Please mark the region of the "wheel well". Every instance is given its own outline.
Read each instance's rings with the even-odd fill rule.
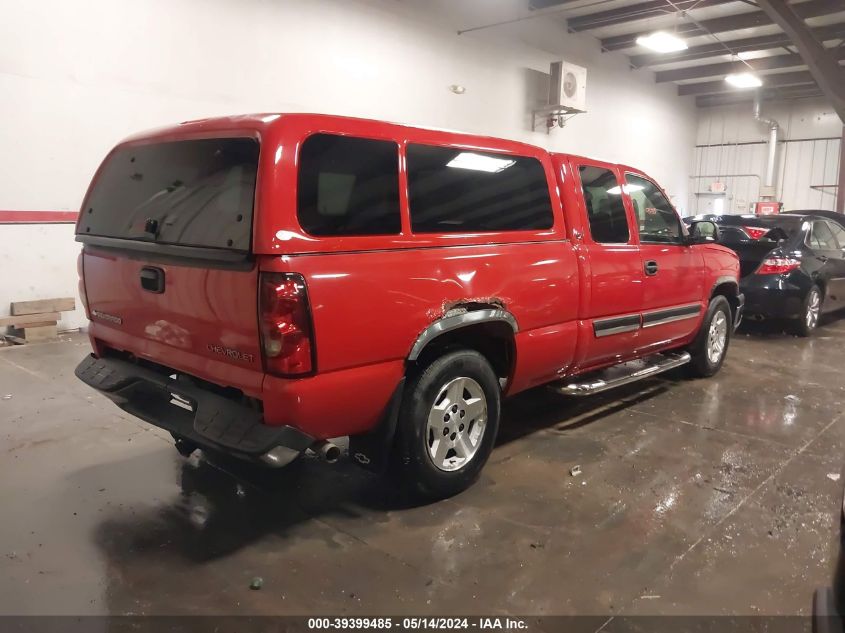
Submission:
[[[732,315],[735,319],[739,304],[738,293],[738,287],[736,283],[732,282],[724,282],[715,287],[711,295],[711,299],[716,296],[724,296],[727,300],[731,308]]]
[[[415,361],[409,362],[412,366],[423,368],[442,355],[456,349],[471,349],[477,351],[486,358],[499,378],[509,380],[512,373],[515,356],[514,332],[510,325],[504,322],[483,322],[447,331],[433,339],[425,346]]]

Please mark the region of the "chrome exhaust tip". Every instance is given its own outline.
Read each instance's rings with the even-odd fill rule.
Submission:
[[[337,462],[341,455],[341,449],[329,441],[323,440],[312,446],[311,449],[318,457],[329,464],[333,464]]]

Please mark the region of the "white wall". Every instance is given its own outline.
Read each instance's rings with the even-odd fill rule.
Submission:
[[[630,71],[623,55],[601,54],[597,40],[588,36],[567,34],[563,25],[546,18],[459,35],[456,30],[524,13],[524,0],[138,0],[132,1],[0,0],[0,175],[0,209],[77,210],[89,179],[102,157],[120,138],[141,129],[199,117],[245,112],[314,111],[370,117],[514,138],[559,150],[635,164],[663,183],[682,210],[686,206],[697,115],[690,99],[677,98],[672,86],[655,86],[651,72]],[[574,118],[564,130],[532,133],[530,111],[542,96],[549,62],[563,58],[588,68],[588,113]],[[466,86],[466,94],[456,95],[448,90],[450,83]],[[0,315],[5,308],[5,297],[0,296]]]
[[[779,122],[783,141],[778,147],[777,198],[784,203],[784,209],[835,209],[836,188],[819,186],[837,184],[842,131],[842,123],[831,107],[824,100],[798,100],[784,103],[763,103],[763,115]],[[693,181],[689,209],[703,213],[713,211],[716,198],[709,196],[694,196],[695,192],[706,192],[714,179],[724,182],[728,189],[724,204],[725,211],[733,213],[746,212],[750,204],[757,200],[768,153],[764,142],[767,136],[766,128],[756,123],[751,114],[751,104],[701,110],[694,161],[694,175],[702,177]],[[753,174],[753,176],[733,176],[737,174]]]
[[[0,251],[0,271],[3,271],[0,286],[0,314],[8,315],[10,302],[15,301],[45,299],[71,296],[76,298],[76,311],[62,313],[58,326],[60,331],[77,328],[85,323],[85,315],[77,291],[78,279],[76,265],[79,246],[74,240],[74,226],[70,224],[47,224],[21,225],[0,225],[0,242],[5,246]]]

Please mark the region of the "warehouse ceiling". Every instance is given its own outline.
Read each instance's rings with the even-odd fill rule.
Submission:
[[[726,74],[751,72],[763,79],[762,96],[768,100],[825,96],[823,91],[792,38],[754,0],[531,0],[531,8],[538,12],[548,12],[564,19],[570,31],[590,34],[599,39],[604,51],[617,51],[628,55],[632,67],[653,69],[658,83],[674,82],[679,95],[695,96],[698,106],[720,105],[753,99],[753,91],[736,89],[725,81]],[[845,0],[805,0],[788,4],[790,9],[813,38],[827,49],[828,56],[836,63],[845,63]],[[636,39],[657,31],[665,31],[683,38],[688,46],[687,50],[671,53],[655,53],[637,44]]]

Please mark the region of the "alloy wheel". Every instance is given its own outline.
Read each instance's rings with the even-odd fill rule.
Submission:
[[[473,378],[459,377],[448,382],[441,388],[429,413],[425,436],[426,447],[433,464],[442,471],[454,471],[460,469],[472,460],[481,445],[487,422],[487,400],[481,387]]]
[[[728,333],[728,323],[727,318],[724,312],[720,310],[715,313],[710,324],[706,345],[706,351],[708,359],[711,364],[715,365],[719,363],[726,348]]]

